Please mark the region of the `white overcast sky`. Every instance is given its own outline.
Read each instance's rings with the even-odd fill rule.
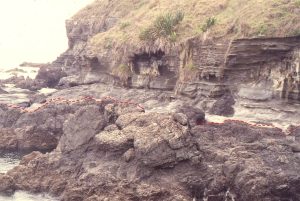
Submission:
[[[65,20],[69,18],[79,10],[89,3],[93,2],[93,0],[0,0],[0,68],[10,68],[15,67],[24,61],[35,62],[48,62],[52,61],[61,53],[67,49],[67,41],[65,27]]]

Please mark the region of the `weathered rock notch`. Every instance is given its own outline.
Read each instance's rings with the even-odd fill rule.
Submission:
[[[132,84],[131,82],[132,87],[141,88],[147,88],[167,90],[173,90],[175,86],[177,79],[177,70],[172,61],[168,56],[164,51],[160,50],[148,53],[144,52],[138,54],[134,54],[130,59],[130,63],[133,75],[132,76]]]

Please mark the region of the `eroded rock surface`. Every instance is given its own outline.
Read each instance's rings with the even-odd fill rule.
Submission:
[[[85,105],[87,107],[94,104],[96,108],[96,103],[87,103],[89,102],[75,104],[71,105],[66,103],[57,104],[53,102],[44,104],[40,109],[31,111],[28,108],[28,111],[18,108],[12,109],[3,105],[0,115],[1,115],[0,129],[1,137],[1,150],[20,151],[28,151],[33,150],[46,151],[54,149],[57,145],[60,138],[63,133],[63,124],[70,118],[72,114],[75,114],[77,110]],[[81,119],[80,121],[75,124],[79,131],[85,119]],[[88,115],[93,115],[96,111],[92,110]],[[75,130],[75,127],[71,128]]]
[[[43,154],[36,152],[23,158],[21,165],[8,172],[8,176],[12,179],[13,189],[27,190],[34,192],[49,192],[55,195],[61,195],[63,200],[191,200],[202,200],[206,198],[210,200],[226,200],[226,196],[232,197],[236,200],[299,200],[300,166],[300,158],[293,148],[295,142],[290,141],[280,129],[250,126],[245,123],[241,123],[228,121],[223,124],[203,124],[190,127],[167,113],[147,113],[141,112],[136,108],[108,102],[95,106],[85,106],[74,113],[64,125],[63,134],[59,142],[60,146],[51,153]],[[83,128],[87,131],[78,136],[81,131],[76,132],[76,123],[80,121],[86,121]],[[89,113],[94,116],[92,122],[84,117]],[[102,120],[106,120],[104,125]]]
[[[78,149],[82,145],[88,143],[89,141],[95,134],[103,129],[107,123],[108,120],[104,118],[98,106],[88,106],[80,108],[76,111],[74,115],[71,115],[69,119],[64,123],[63,127],[63,131],[64,135],[63,135],[59,145],[60,150],[64,152],[70,151]]]

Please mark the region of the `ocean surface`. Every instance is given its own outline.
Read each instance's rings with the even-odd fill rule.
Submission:
[[[34,79],[36,76],[38,72],[39,68],[33,67],[20,67],[19,65],[19,67],[8,69],[6,69],[0,68],[0,79],[3,80],[10,78],[16,75],[17,76],[24,76],[25,78],[30,77],[28,78]]]

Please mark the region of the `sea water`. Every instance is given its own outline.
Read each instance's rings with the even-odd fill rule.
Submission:
[[[39,68],[33,67],[16,67],[18,68],[8,69],[1,69],[0,67],[0,79],[3,80],[8,79],[14,76],[24,76],[24,78],[28,78],[26,77],[33,79],[35,78],[38,72]]]

